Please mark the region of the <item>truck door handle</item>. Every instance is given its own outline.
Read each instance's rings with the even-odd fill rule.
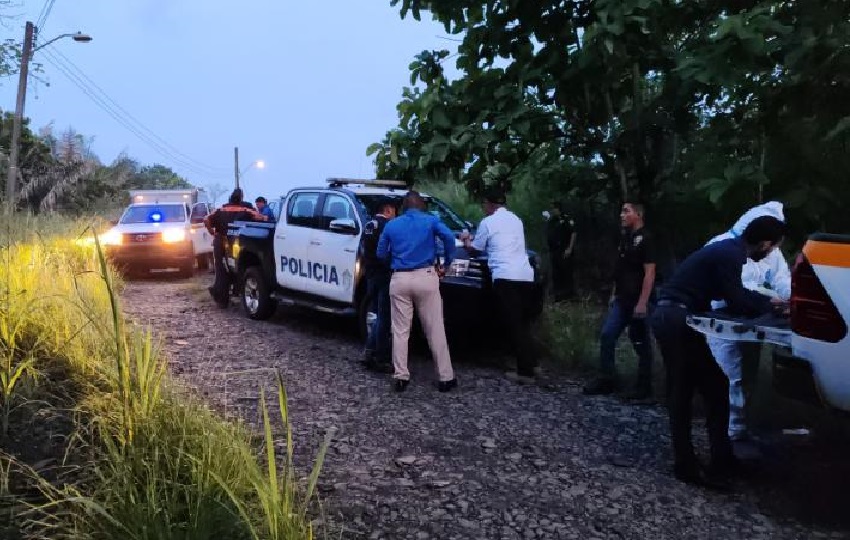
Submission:
[[[321,245],[321,242],[316,241],[312,240],[314,241],[310,241],[310,245]]]
[[[344,251],[348,253],[355,253],[356,250],[349,248],[345,248]]]
[[[286,238],[285,235],[276,235],[276,237],[274,238],[284,240]]]

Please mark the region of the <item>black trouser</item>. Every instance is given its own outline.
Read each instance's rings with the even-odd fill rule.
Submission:
[[[729,465],[733,458],[728,432],[729,403],[728,398],[728,380],[712,356],[704,336],[686,325],[687,310],[682,307],[661,302],[651,317],[651,324],[667,369],[669,412],[675,464],[676,469],[681,472],[691,472],[696,468],[697,462],[691,439],[692,405],[694,394],[698,390],[703,397],[706,406],[707,426],[711,449],[711,465],[721,468]]]
[[[501,315],[509,335],[517,362],[517,374],[524,376],[534,376],[534,369],[537,365],[534,343],[531,333],[531,324],[529,313],[530,300],[533,296],[533,283],[500,279],[496,279],[493,283],[494,291]]]
[[[573,272],[573,256],[563,257],[563,250],[557,250],[550,253],[550,259],[552,271],[553,291],[555,299],[558,300],[572,297],[575,294]]]
[[[225,251],[226,235],[216,234],[213,240],[213,254],[214,260],[215,280],[212,289],[212,296],[220,305],[229,302],[231,282],[231,277],[225,262]]]

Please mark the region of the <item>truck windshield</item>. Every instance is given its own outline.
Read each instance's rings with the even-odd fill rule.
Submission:
[[[178,223],[186,221],[186,210],[184,205],[178,204],[170,205],[133,205],[126,210],[120,221],[122,224],[145,223]]]
[[[468,227],[464,220],[447,205],[443,202],[433,197],[424,197],[427,205],[426,211],[436,216],[452,231],[459,232]],[[376,205],[380,204],[381,199],[390,198],[395,199],[400,207],[402,200],[402,195],[364,194],[358,194],[357,199],[363,206],[367,215],[372,216],[379,210]]]

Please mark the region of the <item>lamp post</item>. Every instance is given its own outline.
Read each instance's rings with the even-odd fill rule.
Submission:
[[[235,184],[235,188],[240,190],[240,180],[243,175],[249,170],[253,167],[255,167],[262,170],[265,166],[265,162],[262,160],[256,160],[240,171],[239,164],[239,154],[238,147],[234,147],[234,162]]]
[[[34,52],[60,39],[69,37],[78,42],[88,42],[92,40],[91,36],[80,32],[62,34],[33,49],[34,39],[37,30],[33,22],[27,21],[26,26],[19,73],[19,78],[10,148],[6,187],[6,201],[7,213],[11,214],[14,209],[14,201],[18,171],[17,162],[19,150],[19,142],[25,103],[29,64]]]

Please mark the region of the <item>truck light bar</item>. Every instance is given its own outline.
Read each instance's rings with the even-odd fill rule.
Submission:
[[[395,187],[407,188],[407,183],[402,180],[363,179],[337,178],[328,178],[326,181],[331,187],[354,184],[369,186],[386,187],[390,188]]]

